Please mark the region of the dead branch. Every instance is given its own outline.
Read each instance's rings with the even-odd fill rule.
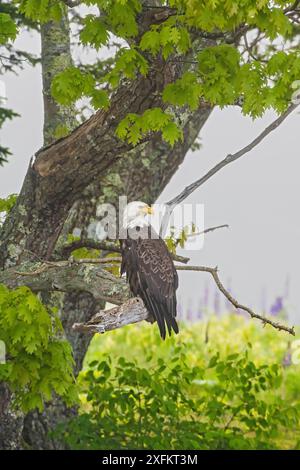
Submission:
[[[120,306],[106,310],[102,310],[92,317],[91,321],[84,323],[75,323],[72,328],[76,331],[87,333],[103,333],[131,324],[146,320],[150,321],[151,318],[142,301],[140,298],[134,298],[129,300]]]

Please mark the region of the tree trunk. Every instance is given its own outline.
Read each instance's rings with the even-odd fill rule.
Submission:
[[[96,207],[99,202],[116,202],[119,195],[127,195],[129,199],[141,199],[153,203],[177,169],[212,111],[205,106],[194,112],[184,112],[184,141],[171,148],[156,135],[135,148],[117,139],[115,135],[116,124],[129,112],[141,113],[149,107],[160,106],[159,93],[167,83],[174,80],[180,74],[180,67],[155,60],[147,77],[139,76],[134,82],[121,84],[112,98],[110,110],[98,111],[93,117],[77,128],[68,136],[51,143],[56,129],[65,119],[71,126],[74,121],[74,110],[67,110],[54,104],[48,91],[53,73],[58,73],[59,64],[63,67],[70,62],[67,17],[60,23],[47,25],[42,27],[43,74],[45,113],[44,133],[46,146],[37,153],[36,160],[31,162],[18,201],[5,222],[0,235],[0,266],[4,269],[36,256],[50,260],[64,239],[64,235],[76,227],[84,231],[95,216]],[[65,295],[61,315],[67,338],[71,341],[76,361],[76,373],[80,370],[90,338],[71,330],[71,325],[76,322],[86,322],[100,306],[94,295],[74,292]],[[66,408],[58,399],[46,406],[43,413],[32,412],[26,419],[23,436],[27,445],[37,449],[62,448],[61,444],[46,435],[58,422],[70,418],[77,410]],[[5,439],[2,444],[3,448],[21,448],[22,418],[9,413],[9,391],[3,383],[4,391],[0,404],[0,421],[8,423],[5,429]],[[64,56],[61,62],[54,60],[60,55]],[[55,39],[61,37],[60,43]]]
[[[43,129],[44,145],[50,144],[58,137],[67,134],[77,126],[75,106],[63,106],[54,101],[51,94],[51,84],[55,75],[73,64],[70,49],[70,30],[68,16],[66,11],[60,22],[51,22],[41,25],[41,57],[42,69],[43,91],[44,113],[44,124]]]

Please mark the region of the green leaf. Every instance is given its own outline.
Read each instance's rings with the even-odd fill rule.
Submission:
[[[76,67],[70,67],[65,70],[54,77],[51,87],[51,91],[53,96],[55,100],[64,105],[69,105],[76,101],[84,96],[92,94],[94,91],[95,84],[95,80],[91,74],[82,72]]]
[[[161,44],[160,39],[160,34],[158,31],[152,30],[154,31],[147,31],[142,37],[140,43],[140,47],[142,51],[148,50],[154,55],[158,53],[160,49]]]
[[[109,38],[109,34],[101,18],[98,18],[92,15],[88,15],[84,21],[85,26],[80,33],[80,38],[84,44],[89,44],[93,46],[98,49],[103,45],[107,44],[108,38]]]
[[[45,0],[21,0],[20,5],[20,11],[28,18],[35,21],[39,21],[44,23],[51,20],[58,21],[61,19],[62,15],[66,12],[66,8],[65,4],[61,1]]]
[[[163,92],[163,100],[168,103],[174,105],[181,106],[188,105],[192,110],[197,108],[199,104],[199,100],[202,93],[202,86],[198,82],[197,76],[191,72],[185,72],[182,77],[175,82],[167,85]]]
[[[6,351],[9,358],[9,364],[3,369],[0,365],[0,381],[5,379],[14,394],[14,405],[26,412],[37,405],[42,410],[45,399],[50,399],[53,390],[59,393],[64,401],[70,404],[76,402],[76,393],[73,372],[73,360],[70,345],[65,340],[56,337],[58,331],[56,317],[52,318],[52,313],[45,308],[36,295],[24,286],[14,290],[10,290],[0,285],[0,324],[1,340],[6,344]],[[39,401],[35,400],[38,395]]]
[[[179,140],[183,141],[183,133],[181,129],[173,122],[170,122],[164,127],[162,131],[162,138],[172,146]]]
[[[16,38],[17,32],[17,27],[15,23],[12,19],[9,14],[5,13],[0,13],[0,45],[4,44],[10,40],[10,39],[14,40]]]
[[[95,89],[91,94],[91,102],[94,108],[97,109],[103,108],[106,109],[109,107],[109,98],[108,94],[105,90],[99,89]]]

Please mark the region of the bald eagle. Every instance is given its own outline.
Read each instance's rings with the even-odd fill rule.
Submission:
[[[158,325],[162,339],[166,338],[166,326],[170,336],[173,329],[176,334],[179,332],[176,320],[176,290],[178,286],[178,276],[171,256],[164,240],[157,235],[147,219],[147,215],[153,213],[152,208],[143,202],[136,201],[127,205],[123,217],[123,226],[127,231],[127,238],[120,240],[122,257],[121,274],[126,273],[126,278],[129,283],[131,291],[135,296],[141,297],[147,310],[156,321]]]

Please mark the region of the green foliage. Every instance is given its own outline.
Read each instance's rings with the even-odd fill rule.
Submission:
[[[112,88],[115,88],[119,83],[122,77],[125,77],[129,79],[134,79],[137,75],[139,73],[143,75],[146,75],[148,71],[148,63],[141,53],[140,53],[133,47],[129,49],[127,48],[122,48],[117,52],[114,68],[105,76],[103,80],[108,82]]]
[[[160,51],[164,59],[167,59],[170,55],[175,53],[175,52],[183,54],[189,50],[191,46],[191,42],[190,35],[186,27],[179,27],[177,26],[175,17],[172,17],[164,23],[160,27],[154,26],[142,36],[140,43],[140,47],[142,51],[148,51],[153,55],[157,55]]]
[[[198,235],[196,233],[196,227],[194,223],[193,222],[191,226],[185,226],[182,230],[178,232],[174,226],[173,225],[170,229],[170,234],[165,239],[168,248],[171,253],[176,254],[176,250],[179,245],[180,248],[184,248],[186,243],[189,237]]]
[[[11,39],[15,39],[17,34],[17,27],[15,23],[9,14],[0,12],[0,45],[3,45]]]
[[[19,8],[21,13],[22,13],[28,18],[35,21],[46,22],[50,20],[58,21],[61,19],[62,15],[66,11],[64,2],[56,0],[21,0]]]
[[[200,96],[202,95],[202,87],[197,78],[196,74],[191,72],[185,72],[182,77],[175,82],[167,85],[164,90],[163,95],[163,100],[168,103],[174,105],[178,106],[182,106],[187,105],[193,110],[198,108]]]
[[[293,377],[294,397],[286,395],[287,374],[280,364],[287,342],[277,340],[277,351],[274,355],[274,337],[279,333],[263,329],[236,317],[210,320],[209,340],[203,341],[207,334],[207,326],[205,322],[182,329],[180,337],[172,338],[166,343],[161,342],[157,333],[151,326],[137,325],[95,338],[86,360],[86,366],[80,377],[81,385],[82,412],[78,417],[70,421],[67,427],[60,427],[56,433],[74,449],[238,449],[280,449],[280,439],[286,439],[288,434],[292,435],[290,446],[295,446],[299,437],[292,431],[299,427],[299,383],[296,379],[300,366],[294,366]],[[260,352],[273,353],[265,359]],[[253,348],[246,342],[253,339]]]
[[[98,18],[92,15],[88,15],[84,21],[85,27],[81,30],[80,35],[81,40],[84,45],[89,44],[93,46],[97,49],[106,44],[108,40],[108,32],[106,28],[104,23],[101,18]]]
[[[62,327],[57,315],[53,312],[49,313],[37,297],[26,287],[10,290],[0,284],[0,339],[6,346],[7,362],[0,365],[0,381],[6,381],[14,393],[14,404],[26,412],[37,407],[41,412],[45,401],[50,401],[54,393],[62,397],[68,405],[75,404],[77,397],[77,391],[73,375],[73,360],[70,344],[62,338]]]
[[[15,204],[17,198],[17,194],[12,194],[8,196],[8,197],[4,199],[0,198],[0,213],[3,212],[8,213],[12,208]]]
[[[90,74],[81,72],[78,68],[74,67],[70,67],[56,75],[52,83],[51,91],[54,98],[59,102],[64,105],[68,105],[86,95],[89,95],[93,91],[95,83],[92,75]]]
[[[136,15],[141,9],[141,4],[139,0],[116,0],[112,1],[106,0],[88,0],[84,2],[88,5],[97,5],[101,11],[105,13],[105,22],[107,25],[109,30],[113,32],[117,36],[127,39],[136,36],[138,32],[138,28],[136,20]]]
[[[64,105],[69,105],[74,102],[85,96],[89,96],[94,107],[98,108],[102,107],[106,108],[108,105],[108,98],[107,93],[103,90],[95,88],[95,79],[91,73],[82,72],[81,70],[75,67],[69,67],[62,72],[56,75],[52,83],[51,90],[53,97],[60,103]]]
[[[232,31],[242,24],[256,25],[263,30],[268,38],[274,39],[277,35],[288,36],[291,32],[291,26],[287,17],[284,13],[284,8],[290,6],[292,2],[277,0],[273,1],[271,6],[269,0],[245,0],[241,3],[234,0],[229,1],[215,0],[205,0],[200,2],[197,0],[184,1],[180,0],[170,0],[170,6],[176,7],[184,17],[187,24],[191,27],[210,32],[215,30],[226,31]]]
[[[235,99],[239,96],[240,92],[239,88],[237,86],[237,76],[240,66],[240,54],[233,46],[227,45],[221,45],[219,46],[211,47],[204,50],[199,53],[198,58],[199,63],[198,68],[199,77],[203,85],[203,94],[204,98],[213,104],[218,104],[222,106],[234,103]]]
[[[171,0],[168,5],[172,10],[154,11],[147,5],[142,6],[140,0],[84,0],[82,4],[97,6],[100,14],[88,12],[80,21],[80,42],[97,50],[103,46],[109,46],[116,38],[120,39],[116,54],[111,60],[108,68],[96,67],[92,74],[90,66],[86,67],[68,69],[54,79],[52,90],[54,98],[62,104],[70,104],[84,96],[89,97],[94,108],[108,108],[110,95],[123,79],[135,80],[138,75],[148,75],[149,71],[169,63],[182,68],[182,76],[173,83],[168,83],[161,93],[163,101],[170,107],[188,107],[194,111],[202,101],[222,107],[242,103],[243,113],[256,118],[270,108],[280,113],[287,108],[293,92],[292,83],[299,78],[299,49],[295,46],[300,30],[292,21],[287,10],[292,8],[291,2],[282,0],[268,1],[243,0],[243,2],[214,0]],[[162,115],[157,113],[158,121],[149,123],[141,116],[128,115],[118,128],[117,135],[135,146],[149,132],[161,132],[163,139],[172,145],[183,136],[173,118],[162,128],[159,121]],[[39,21],[58,20],[65,9],[65,2],[50,0],[21,0],[20,11],[32,20]],[[265,36],[263,48],[260,40],[253,50],[247,52],[247,44],[242,37],[249,31],[249,37],[259,31]],[[206,37],[218,40],[212,47],[206,41]]]
[[[4,199],[0,198],[0,229],[7,215],[11,210],[15,204],[17,198],[17,194],[12,194],[10,195]],[[0,146],[0,150],[1,152],[1,148]]]
[[[19,115],[13,111],[9,109],[0,107],[0,129],[6,120],[11,120],[15,117],[18,117]]]
[[[70,133],[69,127],[65,124],[61,124],[56,127],[54,131],[54,136],[57,140],[58,139],[62,138],[66,136]]]
[[[126,139],[135,146],[142,138],[143,134],[160,131],[165,141],[167,141],[172,147],[176,141],[184,139],[181,129],[174,123],[170,114],[161,110],[161,108],[153,108],[146,111],[141,115],[131,113],[126,116],[119,124],[116,131],[117,136],[122,139]]]

